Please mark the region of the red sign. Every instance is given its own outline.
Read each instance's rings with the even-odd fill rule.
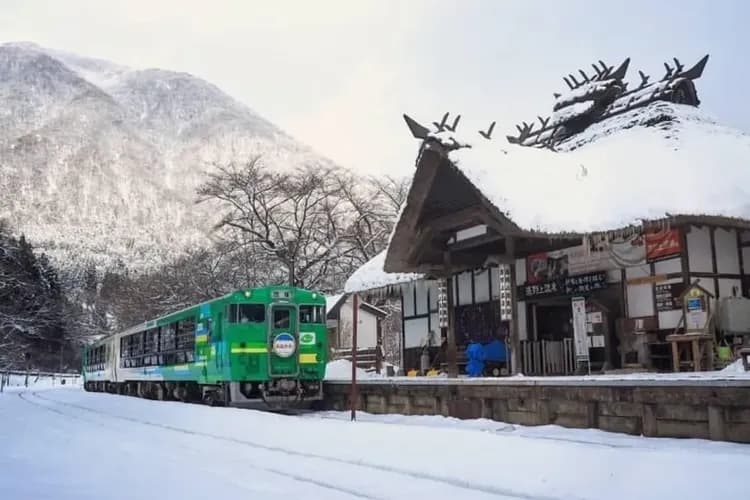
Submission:
[[[666,231],[661,231],[645,234],[647,260],[651,261],[666,257],[680,254],[682,250],[680,232],[678,228],[674,228]]]

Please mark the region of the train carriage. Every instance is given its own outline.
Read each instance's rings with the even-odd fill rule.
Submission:
[[[279,286],[240,290],[210,301],[149,321],[97,341],[83,352],[84,388],[88,391],[100,391],[166,400],[196,401],[237,406],[255,406],[260,404],[273,407],[298,406],[320,399],[328,349],[325,320],[325,299],[322,294],[301,288]]]

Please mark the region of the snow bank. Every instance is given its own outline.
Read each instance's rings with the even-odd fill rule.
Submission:
[[[413,377],[405,376],[389,377],[386,381],[372,376],[365,382],[374,384],[385,383],[392,384],[447,385],[529,385],[626,385],[642,383],[646,385],[677,385],[688,382],[709,384],[717,382],[736,381],[750,381],[750,372],[725,370],[719,371],[666,373],[658,373],[652,372],[615,374],[564,376],[532,376],[516,375],[509,377],[470,377],[463,375],[456,378],[449,378],[445,376],[429,377]]]
[[[742,359],[739,359],[722,369],[720,373],[734,373],[747,374],[750,378],[750,372],[745,371]]]
[[[345,291],[348,293],[354,293],[406,283],[423,278],[421,274],[413,273],[388,273],[383,270],[387,250],[384,250],[358,269],[350,276],[345,285]]]
[[[352,363],[349,361],[344,359],[340,359],[328,363],[326,366],[325,380],[351,380],[352,376]],[[374,376],[361,368],[357,368],[357,378],[360,379],[370,378]]]

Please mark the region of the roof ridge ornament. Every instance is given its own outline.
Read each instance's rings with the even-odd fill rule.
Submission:
[[[641,81],[630,90],[625,79],[631,60],[627,57],[616,69],[599,60],[591,65],[597,75],[591,76],[581,69],[578,70],[580,81],[572,73],[562,78],[570,90],[567,95],[555,92],[554,117],[543,120],[538,116],[541,127],[537,129],[525,122],[515,126],[519,134],[506,137],[510,143],[551,149],[570,138],[583,131],[591,125],[639,107],[644,107],[656,101],[663,101],[694,106],[700,105],[693,81],[701,76],[709,57],[707,54],[688,70],[677,58],[673,58],[674,67],[665,61],[666,75],[658,82],[652,81],[650,76],[643,71],[637,71]]]

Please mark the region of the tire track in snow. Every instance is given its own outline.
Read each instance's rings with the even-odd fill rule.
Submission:
[[[362,493],[358,491],[347,488],[340,487],[326,482],[295,474],[261,465],[253,464],[253,467],[263,471],[301,482],[311,484],[326,489],[368,500],[384,500],[380,498]],[[62,416],[106,428],[107,426],[99,422],[69,413],[64,412],[45,404],[41,404],[28,398],[23,396],[24,392],[19,392],[18,395],[20,399],[27,403]],[[118,416],[71,404],[40,396],[36,393],[32,391],[31,396],[41,400],[81,409],[85,409],[112,418],[117,418],[144,425],[150,425],[163,428],[170,430],[176,430],[177,428],[171,429],[167,426],[153,424],[126,417]],[[201,433],[186,432],[190,434],[201,435]]]
[[[278,446],[265,445],[257,442],[186,429],[169,425],[116,414],[76,404],[43,397],[34,392],[33,396],[46,401],[114,418],[185,434],[205,437],[221,441],[229,442],[267,451],[280,453],[290,456],[322,460],[334,463],[360,467],[409,477],[415,479],[431,481],[466,490],[524,500],[576,500],[572,496],[562,499],[555,497],[533,495],[504,488],[487,485],[477,485],[468,481],[452,478],[447,478],[428,473],[419,472],[361,460],[349,460],[337,457],[295,450]],[[357,492],[357,496],[364,496]]]

